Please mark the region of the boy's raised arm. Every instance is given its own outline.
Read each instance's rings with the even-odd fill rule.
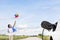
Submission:
[[[16,21],[14,21],[13,28],[16,24]]]

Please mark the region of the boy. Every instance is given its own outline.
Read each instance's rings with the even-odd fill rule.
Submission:
[[[15,21],[13,26],[10,24],[8,24],[8,30],[9,36],[9,40],[13,40],[13,32],[15,32],[17,30],[13,27],[16,25],[16,21]]]

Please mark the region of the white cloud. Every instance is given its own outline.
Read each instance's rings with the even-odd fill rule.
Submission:
[[[20,24],[22,25],[17,25],[18,28],[25,28],[29,26],[26,24]]]
[[[39,35],[37,34],[41,33],[42,29],[41,31],[38,27],[38,29],[27,29],[19,30],[15,33],[13,34],[20,35]]]

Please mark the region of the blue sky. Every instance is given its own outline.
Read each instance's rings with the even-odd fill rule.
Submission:
[[[41,25],[40,25],[43,20],[49,21],[49,22],[54,23],[57,21],[60,20],[60,0],[0,0],[0,28],[1,28],[1,30],[7,30],[7,25],[10,23],[11,24],[13,25],[13,23],[15,19],[14,19],[14,16],[16,14],[16,12],[18,12],[20,16],[19,17],[17,20],[16,28],[19,30],[25,30],[29,32],[26,32],[26,33],[31,32],[30,34],[32,34],[32,32],[27,30],[33,30],[34,33],[33,34],[35,33],[36,34],[36,33],[41,33],[41,30],[43,30],[41,29]],[[23,34],[23,32],[19,34]],[[19,27],[20,29],[18,29]],[[18,31],[17,34],[18,34]],[[37,32],[35,33],[35,32]],[[22,28],[22,29],[21,29]],[[1,31],[2,32],[2,31]],[[4,32],[4,31],[3,31]],[[25,31],[24,31],[25,32]]]

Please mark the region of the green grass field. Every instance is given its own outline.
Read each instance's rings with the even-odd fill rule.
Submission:
[[[49,37],[48,36],[44,36],[43,39],[44,40],[49,40]],[[37,36],[40,38],[42,38],[42,36]]]
[[[30,37],[28,36],[23,36],[25,35],[21,36],[15,36],[14,34],[13,39],[15,40],[22,39]],[[6,35],[0,35],[0,40],[8,40],[8,36]],[[45,34],[43,38],[45,40],[49,40],[49,36],[45,36]],[[42,38],[42,35],[40,33],[38,36],[34,36],[37,37]]]
[[[46,35],[46,37],[44,34],[43,39],[44,40],[49,40],[50,39],[49,36]],[[36,37],[38,37],[42,39],[42,35],[41,34]]]
[[[28,36],[23,36],[25,35],[21,36],[14,36],[14,38],[12,39],[16,40],[26,38],[28,38]],[[4,35],[0,35],[0,40],[8,40],[8,36]]]

